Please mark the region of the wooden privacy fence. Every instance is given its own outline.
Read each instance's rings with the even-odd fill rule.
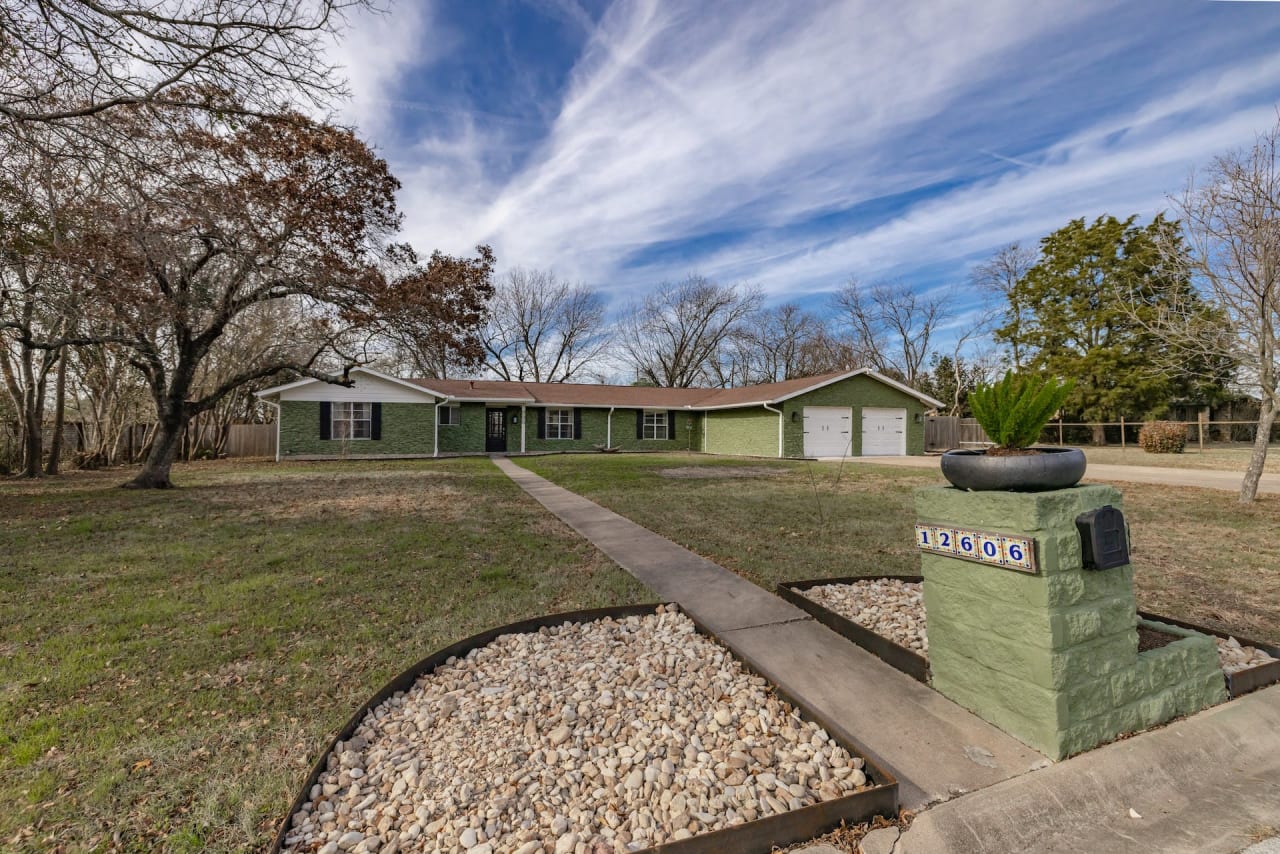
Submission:
[[[276,453],[276,443],[277,433],[276,424],[234,424],[230,425],[226,446],[226,452],[228,457],[273,457]]]
[[[1090,444],[1096,430],[1101,431],[1104,445],[1117,445],[1122,449],[1137,445],[1138,434],[1145,421],[1133,421],[1122,418],[1115,422],[1068,422],[1057,420],[1051,422],[1043,429],[1039,444],[1075,445]],[[955,449],[988,447],[992,443],[975,419],[936,415],[925,417],[925,452],[938,452]],[[1258,426],[1258,421],[1201,421],[1171,421],[1186,427],[1188,444],[1197,446],[1202,451],[1207,444],[1253,443]],[[1280,441],[1280,420],[1273,428],[1270,442]]]
[[[976,419],[951,416],[927,416],[925,423],[925,452],[943,451],[954,449],[987,447],[991,443]]]

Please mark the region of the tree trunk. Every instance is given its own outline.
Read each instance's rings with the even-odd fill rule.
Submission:
[[[55,402],[54,427],[49,452],[49,457],[44,470],[47,475],[53,476],[59,473],[60,458],[64,442],[65,404],[65,394],[68,354],[64,349],[59,358],[59,363],[55,383]]]
[[[1275,403],[1270,396],[1264,394],[1261,403],[1256,435],[1249,463],[1241,487],[1239,501],[1246,504],[1255,500],[1261,475],[1262,475],[1269,447],[1271,431],[1276,415]]]
[[[1100,424],[1091,426],[1092,432],[1091,443],[1096,446],[1102,446],[1106,445],[1105,427]]]
[[[170,477],[170,469],[179,449],[183,431],[184,421],[180,413],[166,412],[161,421],[157,423],[152,441],[141,471],[134,479],[122,485],[124,488],[139,489],[167,489],[173,487]]]
[[[43,424],[44,402],[43,388],[37,385],[34,372],[28,364],[24,373],[25,387],[22,417],[24,434],[23,439],[24,455],[22,477],[38,478],[43,476]]]

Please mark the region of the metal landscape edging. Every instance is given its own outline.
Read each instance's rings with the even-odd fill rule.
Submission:
[[[884,579],[915,583],[923,582],[922,576],[898,575],[875,575],[869,576],[838,577],[787,582],[776,585],[780,596],[808,613],[824,625],[880,658],[897,669],[923,682],[928,683],[928,662],[926,658],[890,640],[823,606],[799,592],[813,587],[827,585],[848,585],[859,581]],[[1139,610],[1137,615],[1140,619],[1165,623],[1220,638],[1233,637],[1243,645],[1256,648],[1272,656],[1275,660],[1230,673],[1224,672],[1228,696],[1234,698],[1280,681],[1280,647],[1227,632]]]
[[[929,664],[925,657],[837,613],[804,595],[801,591],[824,585],[847,585],[866,580],[894,580],[921,584],[923,576],[897,575],[877,575],[804,580],[778,583],[776,590],[779,596],[810,614],[819,622],[871,653],[895,668],[926,684],[929,680]]]
[[[1139,619],[1164,623],[1224,639],[1234,637],[1241,645],[1254,647],[1270,655],[1277,660],[1250,667],[1231,673],[1224,672],[1228,696],[1233,699],[1247,693],[1280,681],[1280,647],[1195,624],[1146,612],[1138,611]]]
[[[769,683],[769,688],[781,699],[792,704],[804,718],[824,728],[838,744],[853,755],[864,760],[868,778],[877,783],[872,788],[794,810],[641,850],[638,854],[714,854],[731,851],[747,854],[769,854],[773,849],[812,839],[845,824],[862,823],[877,815],[894,818],[898,810],[898,782],[894,776],[869,757],[857,741],[811,708],[783,691],[682,608],[679,613],[691,620],[699,633],[717,642],[737,662]],[[396,694],[408,690],[423,676],[429,674],[452,657],[461,657],[507,634],[529,633],[563,624],[652,615],[663,602],[582,610],[541,616],[493,628],[457,642],[426,657],[390,680],[356,711],[323,750],[285,816],[269,850],[270,854],[280,854],[292,828],[291,822],[328,766],[328,759],[338,743],[351,737],[369,712]]]

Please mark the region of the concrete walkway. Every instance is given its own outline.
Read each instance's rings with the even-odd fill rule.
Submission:
[[[1088,463],[1085,481],[1114,481],[1212,489],[1234,492],[1239,492],[1244,472],[1144,466],[1100,464]],[[938,456],[888,456],[884,457],[847,457],[842,461],[848,464],[869,464],[940,470],[940,462]],[[1280,477],[1273,473],[1264,473],[1259,484],[1259,493],[1280,494]],[[838,462],[840,458],[821,458],[825,462]]]
[[[892,854],[1002,854],[1018,852],[1094,852],[1184,854],[1229,854],[1243,850],[1280,852],[1280,840],[1248,847],[1280,829],[1280,686],[1274,686],[1156,729],[1091,751],[1019,779],[1001,783],[925,811],[898,840]]]
[[[1004,781],[1047,763],[1044,757],[918,682],[896,670],[813,620],[809,615],[745,579],[584,498],[555,485],[502,457],[493,462],[536,500],[665,600],[674,602],[709,629],[749,665],[791,696],[799,697],[830,722],[836,734],[859,745],[866,755],[898,777],[901,805],[911,809]]]

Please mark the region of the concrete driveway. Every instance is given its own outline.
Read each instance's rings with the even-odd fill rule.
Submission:
[[[1242,472],[1089,463],[1086,474],[1086,481],[1114,481],[1212,489],[1234,492],[1239,490],[1243,476]],[[913,468],[940,470],[940,456],[878,456],[874,457],[844,457],[846,463],[898,466]],[[1280,475],[1264,473],[1259,485],[1259,493],[1280,494]],[[819,458],[824,462],[839,462],[841,458]]]

